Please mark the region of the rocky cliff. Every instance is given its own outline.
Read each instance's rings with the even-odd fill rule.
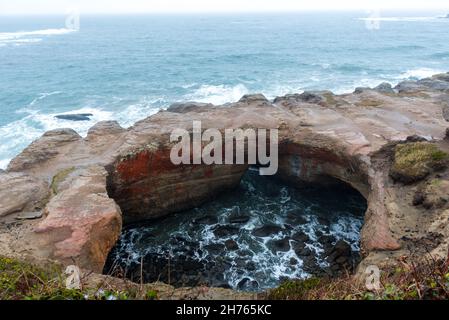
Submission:
[[[35,261],[53,260],[65,264],[75,264],[92,271],[101,272],[108,253],[114,245],[121,231],[122,223],[133,222],[159,217],[197,206],[219,193],[236,186],[247,169],[247,165],[173,165],[170,160],[170,134],[175,127],[191,130],[193,121],[201,121],[203,129],[250,128],[279,129],[279,178],[293,184],[308,182],[325,183],[337,179],[357,189],[368,201],[361,242],[364,259],[361,265],[386,263],[390,259],[409,252],[442,255],[447,254],[449,230],[449,172],[447,168],[449,113],[449,72],[415,82],[403,82],[394,88],[385,83],[375,88],[358,88],[352,94],[336,95],[326,91],[289,95],[269,101],[262,95],[246,95],[240,101],[222,106],[193,103],[177,104],[126,129],[122,128],[115,122],[101,122],[91,128],[85,139],[69,128],[47,132],[11,161],[6,171],[0,173],[0,254]]]

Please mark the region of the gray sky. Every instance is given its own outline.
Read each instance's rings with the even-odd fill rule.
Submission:
[[[54,14],[65,13],[71,10],[78,10],[82,13],[153,13],[170,12],[174,13],[187,12],[237,12],[260,11],[292,11],[315,10],[364,10],[376,9],[387,10],[392,9],[415,10],[440,10],[445,11],[449,10],[449,0],[338,0],[219,0],[96,0],[0,0],[0,14]]]

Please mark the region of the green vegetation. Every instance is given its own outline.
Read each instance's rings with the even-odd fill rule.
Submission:
[[[291,280],[283,282],[279,287],[270,291],[269,296],[269,300],[301,300],[305,298],[309,292],[319,287],[323,280],[316,278],[309,278],[311,279],[299,280]]]
[[[449,299],[449,265],[446,261],[429,259],[430,260],[418,264],[413,262],[408,262],[405,258],[399,261],[397,267],[391,267],[387,270],[381,273],[380,288],[378,291],[371,291],[367,289],[363,281],[358,281],[354,278],[349,276],[336,279],[310,279],[284,282],[279,288],[271,290],[266,297],[272,300],[417,300],[421,299],[444,300]]]
[[[43,268],[38,267],[9,258],[0,257],[0,300],[142,300],[146,299],[150,300],[154,300],[158,299],[158,293],[154,290],[141,294],[137,287],[131,287],[126,290],[112,290],[109,285],[102,288],[102,286],[82,288],[82,290],[67,290],[65,284],[65,277],[58,266],[47,266]]]
[[[285,282],[277,288],[259,297],[274,300],[390,300],[449,299],[449,261],[431,259],[420,263],[410,262],[405,258],[401,258],[394,267],[381,271],[380,290],[372,291],[366,289],[364,282],[349,276],[334,279],[328,278],[312,278],[304,280],[290,280]],[[156,300],[160,298],[158,292],[150,288],[141,287],[138,285],[130,286],[126,289],[114,289],[114,285],[106,284],[91,286],[86,285],[80,290],[68,290],[65,286],[65,278],[59,266],[48,266],[44,269],[12,259],[0,257],[0,300]]]
[[[393,166],[390,173],[393,179],[405,183],[411,183],[422,180],[434,171],[440,170],[446,167],[449,158],[448,154],[442,151],[434,144],[426,142],[418,142],[412,143],[400,144],[396,146]]]
[[[64,181],[67,177],[67,176],[71,174],[75,169],[76,168],[72,167],[67,169],[66,169],[59,172],[53,177],[51,185],[51,189],[54,195],[56,195],[58,192],[58,188],[60,183]]]
[[[338,101],[335,98],[335,97],[332,92],[325,92],[322,94],[324,98],[325,97],[327,106],[328,105],[337,105]]]
[[[365,99],[356,103],[357,106],[366,107],[376,107],[382,105],[383,103],[384,102],[372,99]]]

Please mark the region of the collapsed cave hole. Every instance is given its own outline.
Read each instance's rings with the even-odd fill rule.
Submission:
[[[367,205],[365,198],[357,191],[344,183],[336,181],[326,185],[289,185],[274,177],[260,176],[256,168],[250,168],[245,174],[237,188],[224,193],[196,208],[172,214],[167,217],[125,226],[117,245],[110,253],[104,271],[105,273],[128,278],[133,281],[148,283],[159,281],[178,287],[205,285],[247,291],[260,291],[275,287],[287,279],[302,279],[312,276],[335,275],[355,267],[359,260],[360,234]]]

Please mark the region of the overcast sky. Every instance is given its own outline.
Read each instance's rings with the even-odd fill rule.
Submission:
[[[238,12],[261,11],[292,11],[315,10],[345,10],[376,9],[387,10],[391,9],[414,10],[440,10],[447,11],[449,7],[449,0],[337,0],[213,0],[0,0],[0,14],[52,14],[65,13],[69,10],[77,9],[82,13],[153,13],[170,12],[174,13],[187,12]]]

